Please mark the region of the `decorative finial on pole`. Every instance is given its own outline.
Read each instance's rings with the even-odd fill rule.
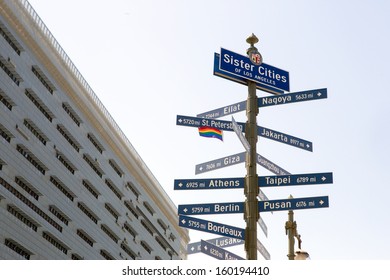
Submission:
[[[252,33],[252,35],[247,38],[246,41],[250,46],[247,50],[247,54],[253,64],[258,65],[260,65],[262,62],[262,56],[254,45],[254,44],[258,43],[259,39]]]

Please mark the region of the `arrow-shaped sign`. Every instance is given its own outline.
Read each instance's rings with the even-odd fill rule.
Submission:
[[[201,240],[201,252],[220,260],[244,260],[243,258],[226,250],[207,242],[203,240]]]
[[[233,238],[245,240],[245,230],[241,228],[235,227],[206,220],[199,219],[183,215],[179,215],[179,226],[200,231],[216,234]]]
[[[323,196],[319,197],[312,197],[302,198],[284,199],[278,200],[260,201],[258,202],[259,212],[277,211],[290,210],[308,209],[315,208],[324,208],[329,207],[329,201],[328,196]]]
[[[325,88],[321,89],[316,89],[298,92],[280,95],[274,96],[270,96],[258,98],[258,107],[264,107],[269,106],[286,104],[300,102],[305,101],[309,101],[314,100],[323,99],[327,98],[327,90],[328,89]]]
[[[195,215],[218,214],[224,214],[243,213],[244,209],[244,203],[242,202],[232,202],[228,203],[219,203],[197,204],[192,204],[178,205],[178,214],[189,215]]]
[[[206,240],[207,242],[222,248],[240,245],[244,244],[244,240],[227,237],[217,237],[219,238],[215,238]],[[201,252],[201,242],[199,241],[200,242],[195,242],[187,244],[187,254],[192,254]]]
[[[204,172],[212,171],[217,169],[222,168],[240,163],[245,162],[246,156],[246,152],[241,152],[243,153],[240,153],[225,157],[207,162],[199,164],[195,166],[195,174],[206,173]]]
[[[260,176],[258,179],[258,183],[260,187],[277,187],[282,186],[305,185],[329,184],[333,183],[333,172],[326,172],[328,173],[323,173],[301,174],[284,175],[276,176]]]
[[[236,113],[242,111],[246,110],[246,101],[242,101],[237,103],[222,107],[217,109],[202,113],[197,115],[197,117],[202,118],[206,118],[215,119],[228,115]]]

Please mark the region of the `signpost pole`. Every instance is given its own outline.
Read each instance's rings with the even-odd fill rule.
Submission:
[[[247,121],[245,134],[250,146],[249,152],[247,152],[246,163],[247,174],[245,180],[245,197],[246,195],[244,218],[246,222],[245,237],[245,244],[246,258],[249,260],[257,260],[257,222],[259,218],[258,203],[257,197],[259,192],[257,172],[257,164],[256,160],[257,154],[256,150],[257,138],[257,126],[256,119],[258,112],[256,89],[256,83],[248,80],[248,93],[246,115],[247,113]],[[251,45],[246,53],[257,52],[257,48],[253,45],[258,42],[258,38],[253,34],[245,40]]]

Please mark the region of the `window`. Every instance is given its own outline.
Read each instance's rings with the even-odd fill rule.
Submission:
[[[132,183],[128,182],[126,183],[126,187],[130,189],[137,199],[139,198],[139,193],[138,191]]]
[[[114,260],[116,259],[112,257],[111,254],[110,254],[105,250],[100,250],[100,254],[107,260]]]
[[[83,260],[83,258],[77,254],[72,253],[74,254],[71,255],[71,259],[74,260]]]
[[[38,66],[32,66],[32,69],[31,69],[34,74],[46,89],[52,94],[53,94],[55,88],[54,86]]]
[[[138,219],[139,215],[135,209],[131,206],[131,202],[129,201],[125,201],[124,204],[127,208],[134,216],[135,217]]]
[[[110,158],[109,163],[110,165],[118,175],[120,177],[122,177],[124,173],[123,172],[112,158],[111,160]]]
[[[46,145],[47,141],[48,141],[48,137],[35,125],[32,121],[28,119],[24,119],[24,120],[23,124],[27,127],[38,140],[45,145]]]
[[[136,259],[136,254],[127,246],[123,243],[120,246],[122,249],[124,251],[134,260]]]
[[[154,233],[150,226],[147,224],[148,223],[144,221],[146,220],[141,220],[141,223],[143,226],[150,234],[151,235],[153,236],[153,232]]]
[[[82,184],[97,200],[100,193],[92,186],[92,185],[89,181],[84,179],[83,181],[82,179]]]
[[[11,138],[15,137],[5,128],[5,127],[0,124],[0,136],[5,139],[9,144],[11,140]]]
[[[18,254],[25,258],[25,259],[29,260],[32,254],[31,252],[30,252],[25,248],[19,244],[15,241],[7,238],[4,243],[5,245],[6,246],[17,253]]]
[[[65,245],[56,238],[49,233],[47,232],[43,232],[42,234],[43,238],[50,242],[51,244],[66,255],[68,251],[68,249],[66,245]]]
[[[57,159],[73,174],[74,174],[76,169],[74,165],[62,154],[58,152],[56,154]]]
[[[134,238],[136,237],[137,233],[127,222],[125,222],[124,227],[130,234]]]
[[[99,152],[102,154],[104,150],[102,145],[92,133],[88,133],[87,136],[87,137]]]
[[[101,179],[104,173],[100,167],[98,166],[98,162],[93,160],[92,160],[90,156],[84,153],[83,158],[95,172]]]
[[[74,201],[75,195],[70,191],[68,187],[66,187],[64,183],[61,182],[58,178],[54,176],[50,176],[50,182],[60,190],[69,200]]]
[[[0,24],[0,34],[7,42],[18,55],[20,55],[20,54],[23,49],[16,39],[13,36],[7,29],[3,24]]]
[[[103,231],[104,232],[116,243],[118,242],[119,238],[113,233],[111,229],[109,229],[109,227],[103,224],[102,223],[101,228]]]
[[[157,220],[157,221],[160,226],[164,231],[165,233],[167,229],[167,228],[166,224],[160,219]]]
[[[15,107],[15,103],[0,89],[0,102],[1,102],[11,111],[13,107],[14,105]]]
[[[50,205],[49,207],[49,211],[52,213],[61,221],[66,225],[68,225],[70,220],[66,215],[55,206],[54,205]]]
[[[114,209],[109,203],[105,203],[105,207],[108,211],[115,219],[117,221],[119,217],[119,215],[117,211],[115,210]]]
[[[80,117],[79,117],[68,103],[62,103],[62,106],[65,111],[71,118],[75,123],[79,127],[82,122]]]
[[[148,204],[150,203],[144,202],[143,203],[144,207],[146,208],[149,213],[153,216],[154,212],[153,208]]]
[[[152,251],[150,246],[144,241],[141,241],[140,243],[143,248],[150,254],[151,254],[151,250]]]
[[[91,210],[86,207],[84,203],[82,203],[78,202],[78,205],[77,205],[80,210],[96,224],[97,224],[99,219]]]
[[[10,61],[5,59],[1,56],[0,57],[0,67],[18,87],[19,85],[22,80],[19,74],[15,71],[15,67],[13,65]]]
[[[95,242],[92,238],[85,233],[82,229],[77,229],[77,235],[81,237],[86,243],[92,247]]]
[[[21,187],[30,195],[35,199],[38,200],[41,195],[35,187],[34,187],[23,178],[18,176],[15,177],[15,182]]]
[[[8,212],[12,214],[26,225],[32,229],[36,232],[37,232],[38,226],[38,224],[31,218],[26,214],[24,213],[18,208],[14,206],[8,205],[7,208]]]
[[[51,122],[53,121],[54,115],[48,108],[38,97],[31,89],[26,89],[25,92],[25,94],[33,103],[46,118]]]
[[[66,129],[63,125],[59,124],[57,125],[57,129],[61,134],[68,142],[78,153],[81,147],[81,146],[75,139]]]
[[[157,238],[155,238],[157,242],[164,250],[165,251],[167,249],[168,245],[166,243],[161,237],[157,236],[155,237]]]
[[[17,145],[17,151],[23,155],[38,171],[44,175],[47,170],[48,170],[39,159],[36,158],[34,154],[31,153],[28,149],[21,145]]]
[[[122,197],[123,196],[121,192],[118,189],[113,183],[111,180],[107,179],[105,181],[106,184],[110,189],[118,198],[120,201]]]

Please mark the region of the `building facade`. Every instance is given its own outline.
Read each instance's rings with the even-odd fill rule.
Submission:
[[[69,58],[28,2],[24,0],[0,0],[0,259],[117,259],[121,260],[152,259],[186,259],[186,245],[189,241],[188,231],[179,227],[176,207]]]

